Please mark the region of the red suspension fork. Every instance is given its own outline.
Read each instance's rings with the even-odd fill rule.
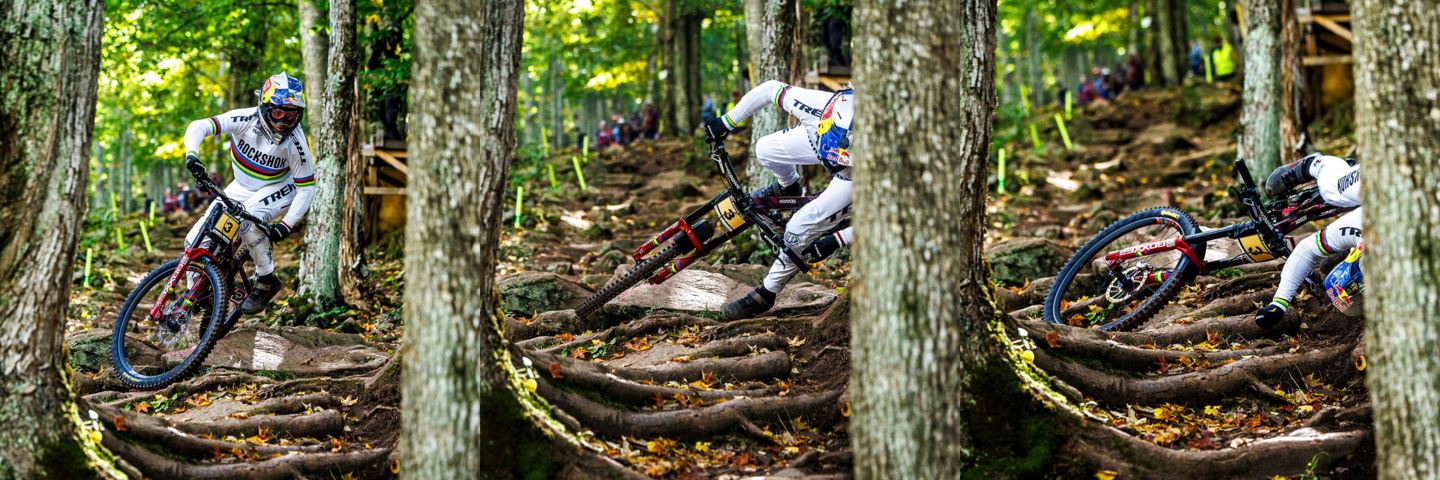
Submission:
[[[693,264],[701,258],[702,253],[698,251],[676,260],[662,269],[649,279],[647,283],[654,284],[660,284],[675,274]]]

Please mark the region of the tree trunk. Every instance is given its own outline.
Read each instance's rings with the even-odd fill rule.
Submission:
[[[325,82],[323,103],[329,113],[321,119],[314,165],[317,191],[309,212],[305,235],[306,248],[301,257],[300,293],[309,295],[310,304],[322,309],[339,304],[341,300],[339,288],[340,238],[344,217],[347,165],[349,157],[350,118],[354,99],[357,63],[355,20],[355,6],[352,0],[330,0],[330,49],[328,53],[328,76]]]
[[[987,162],[994,106],[994,68],[996,5],[993,0],[940,1],[862,0],[856,4],[856,90],[863,102],[856,123],[872,127],[856,131],[855,284],[851,323],[853,413],[850,425],[857,478],[959,478],[977,473],[977,461],[996,445],[989,437],[1000,430],[1021,429],[995,423],[1018,421],[1008,414],[1025,405],[1002,343],[992,286],[982,254]],[[863,106],[906,105],[898,110]]]
[[[1166,5],[1166,0],[1148,0],[1147,15],[1151,20],[1148,30],[1147,52],[1147,68],[1150,75],[1145,82],[1150,85],[1161,86],[1166,86],[1166,80],[1163,42],[1162,41],[1161,17],[1159,13],[1164,5]]]
[[[242,35],[233,41],[233,45],[227,51],[225,56],[229,64],[228,106],[232,109],[252,107],[258,104],[255,92],[269,75],[261,70],[268,31],[265,27],[265,10],[261,8],[250,8],[245,11],[240,19]]]
[[[307,101],[307,133],[318,136],[320,132],[320,122],[325,116],[323,109],[324,79],[328,77],[327,58],[329,47],[329,39],[323,32],[326,27],[321,23],[328,13],[324,10],[318,7],[315,0],[298,0],[303,60],[305,71],[303,76],[305,80]]]
[[[677,60],[675,45],[678,37],[676,30],[677,3],[685,0],[663,0],[663,5],[660,15],[660,27],[657,34],[658,40],[657,45],[660,52],[660,57],[661,103],[660,113],[661,125],[661,134],[667,137],[677,137],[679,131],[676,126],[682,103],[678,102]]]
[[[1369,224],[1365,231],[1366,253],[1366,347],[1371,356],[1367,380],[1373,409],[1379,478],[1433,478],[1440,474],[1440,374],[1440,356],[1435,355],[1440,336],[1440,253],[1437,249],[1440,226],[1440,106],[1435,98],[1440,89],[1440,10],[1434,1],[1400,3],[1377,0],[1358,0],[1352,3],[1355,30],[1356,136],[1367,177],[1385,183],[1361,189]]]
[[[699,122],[702,100],[700,74],[700,44],[701,26],[704,15],[694,0],[665,0],[665,17],[668,33],[661,37],[665,42],[661,44],[667,54],[665,65],[668,113],[661,113],[669,120],[667,136],[685,137],[693,134]]]
[[[1161,70],[1165,85],[1179,86],[1183,84],[1186,74],[1188,61],[1187,32],[1185,17],[1185,5],[1183,0],[1159,0],[1156,11],[1158,44],[1161,63]]]
[[[1295,161],[1310,150],[1301,104],[1305,89],[1301,58],[1301,43],[1303,39],[1296,11],[1297,0],[1281,0],[1280,6],[1281,22],[1281,45],[1282,59],[1280,63],[1281,73],[1281,94],[1279,127],[1280,131],[1280,163],[1287,164]]]
[[[365,235],[365,218],[364,179],[366,164],[361,156],[363,107],[358,80],[350,83],[352,89],[345,163],[345,185],[340,236],[338,274],[342,298],[346,304],[359,306],[364,303],[362,288],[368,272],[364,259]]]
[[[98,433],[82,425],[75,399],[68,386],[68,367],[63,340],[76,246],[87,207],[86,193],[95,112],[104,2],[74,0],[57,2],[7,2],[0,10],[0,85],[6,85],[0,105],[0,189],[8,200],[0,209],[0,297],[0,385],[0,478],[70,478],[121,477],[109,452],[99,445]]]
[[[789,81],[791,77],[791,59],[792,43],[795,26],[795,0],[745,0],[745,8],[753,82],[757,84],[770,80]],[[760,188],[775,181],[775,175],[755,160],[755,146],[761,137],[782,130],[788,126],[788,114],[776,108],[764,108],[750,118],[751,137],[750,160],[746,165],[747,181],[752,188]]]
[[[1250,170],[1259,176],[1266,176],[1279,165],[1280,153],[1280,107],[1282,100],[1280,63],[1282,56],[1279,43],[1280,26],[1279,19],[1280,15],[1279,6],[1272,0],[1244,0],[1243,6],[1247,32],[1244,47],[1247,53],[1244,78],[1242,121],[1243,132],[1241,154],[1245,159]]]
[[[421,2],[416,7],[412,96],[412,159],[407,202],[405,320],[407,327],[402,353],[403,373],[401,452],[402,473],[409,478],[519,478],[529,474],[547,479],[547,473],[534,471],[548,464],[549,445],[535,446],[532,426],[521,416],[514,386],[520,382],[508,365],[509,354],[501,330],[504,315],[498,310],[495,277],[508,170],[515,148],[516,84],[519,72],[524,3],[518,0]]]
[[[1141,15],[1139,5],[1139,0],[1129,0],[1128,4],[1127,15],[1129,23],[1129,36],[1127,46],[1127,55],[1135,55],[1139,53],[1143,43],[1143,33],[1141,25]]]

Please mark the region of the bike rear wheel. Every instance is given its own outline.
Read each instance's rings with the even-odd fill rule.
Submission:
[[[181,279],[162,306],[160,318],[150,320],[149,313],[166,289],[169,280],[179,263],[177,259],[166,263],[147,274],[127,297],[114,323],[111,344],[111,359],[119,380],[130,388],[143,389],[160,388],[186,377],[199,367],[218,339],[215,331],[225,314],[227,285],[212,265],[202,262],[189,262]],[[195,295],[188,305],[184,297],[192,289]]]
[[[1134,329],[1160,311],[1184,286],[1193,280],[1198,268],[1186,255],[1176,249],[1123,261],[1119,276],[1125,276],[1125,281],[1109,270],[1105,257],[1109,252],[1200,232],[1194,220],[1182,211],[1165,206],[1137,212],[1113,223],[1083,245],[1067,262],[1048,291],[1042,309],[1043,319],[1048,322],[1095,328],[1106,331],[1120,331]],[[1205,245],[1193,245],[1192,249],[1198,258],[1203,258]]]
[[[685,251],[689,250],[681,247],[691,247],[684,239],[676,239],[656,253],[639,261],[622,275],[612,280],[598,290],[575,310],[577,318],[585,318],[615,297],[632,287],[643,279],[649,278],[658,270]]]

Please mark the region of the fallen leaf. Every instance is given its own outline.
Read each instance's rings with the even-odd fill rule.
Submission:
[[[851,403],[848,401],[843,401],[841,407],[841,415],[846,418],[850,417],[851,413]]]
[[[576,335],[569,333],[562,333],[554,336],[554,337],[562,342],[572,342]]]
[[[706,452],[710,452],[710,442],[695,442],[694,447],[695,451]]]
[[[527,391],[532,393],[536,392],[538,387],[538,383],[535,379],[531,378],[524,379],[524,386]]]
[[[1049,332],[1045,334],[1045,339],[1050,348],[1054,349],[1056,348],[1060,348],[1059,337],[1058,333],[1054,332]]]
[[[1117,476],[1119,472],[1112,470],[1103,470],[1095,472],[1095,476],[1096,480],[1114,480]]]
[[[1365,354],[1358,354],[1355,360],[1355,367],[1357,371],[1362,371],[1366,370],[1367,366],[1367,362]]]
[[[125,418],[121,416],[116,416],[113,420],[115,431],[125,431],[126,427]]]
[[[561,378],[561,372],[562,368],[560,364],[556,363],[551,363],[548,368],[550,374],[553,379],[557,379]]]
[[[806,343],[806,339],[798,336],[792,338],[786,339],[789,346],[793,348],[802,346]]]

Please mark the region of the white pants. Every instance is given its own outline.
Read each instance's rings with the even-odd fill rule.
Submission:
[[[765,135],[755,145],[756,160],[763,166],[775,174],[780,184],[787,186],[795,184],[800,178],[799,166],[818,164],[819,158],[804,125]]]
[[[1299,241],[1285,263],[1275,297],[1290,302],[1311,270],[1321,259],[1337,252],[1343,254],[1358,245],[1361,239],[1363,208],[1358,208],[1343,215],[1316,233]]]
[[[834,176],[827,187],[818,197],[795,212],[787,223],[784,238],[785,247],[796,252],[801,252],[830,230],[849,217],[853,186],[850,175],[853,169],[847,168]],[[805,127],[800,127],[773,133],[761,138],[756,146],[756,159],[765,167],[775,173],[782,185],[792,185],[800,179],[799,166],[820,164]],[[769,291],[778,293],[801,270],[782,251],[778,256],[762,284]],[[852,237],[850,227],[836,233],[841,245],[848,245]]]
[[[282,216],[287,211],[294,199],[298,190],[293,182],[286,181],[269,184],[258,190],[250,190],[235,182],[230,183],[225,189],[226,196],[243,205],[247,212],[267,223]],[[252,228],[249,221],[241,221],[240,237],[249,248],[250,254],[255,264],[255,274],[264,276],[274,271],[270,241],[258,228]],[[216,200],[208,208],[201,222],[197,222],[187,234],[186,243],[191,243],[198,237],[204,219],[220,204]]]

